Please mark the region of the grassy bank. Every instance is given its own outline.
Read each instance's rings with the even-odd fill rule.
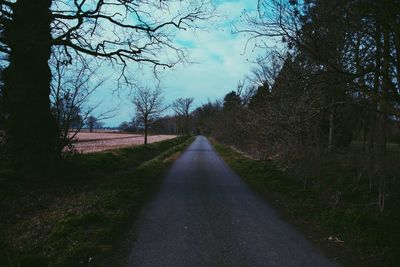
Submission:
[[[349,266],[397,266],[400,261],[400,201],[398,181],[393,180],[388,188],[387,204],[384,212],[380,212],[375,205],[371,205],[369,200],[375,198],[375,193],[367,193],[368,183],[361,183],[356,189],[343,192],[338,203],[332,190],[337,185],[338,181],[343,183],[357,179],[357,172],[351,169],[343,169],[330,167],[320,172],[321,185],[319,189],[304,187],[304,183],[281,170],[271,161],[253,160],[224,145],[213,141],[213,145],[228,164],[255,190],[261,194],[281,212],[285,219],[293,223],[315,242],[327,250],[329,254],[343,264]]]
[[[70,157],[54,176],[32,179],[28,176],[22,177],[9,170],[4,172],[0,182],[1,209],[0,214],[0,266],[112,266],[113,256],[117,253],[139,210],[148,195],[160,180],[161,174],[177,155],[192,142],[193,138],[179,137],[178,138],[147,145]]]

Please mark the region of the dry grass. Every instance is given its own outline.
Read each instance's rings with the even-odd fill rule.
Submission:
[[[1,170],[9,176],[0,179],[0,266],[24,266],[123,266],[117,263],[125,258],[123,245],[138,213],[153,189],[157,187],[163,172],[178,154],[192,142],[193,138],[179,137],[174,139],[143,146],[135,146],[101,153],[77,154],[67,158],[54,172],[43,177],[32,177],[30,173],[20,176],[16,170]]]
[[[143,136],[141,134],[137,134],[119,133],[96,132],[98,131],[95,132],[79,132],[75,137],[76,140],[81,141],[85,141],[104,140],[114,139],[127,138],[131,138]]]
[[[400,258],[400,190],[399,175],[400,171],[399,160],[399,153],[395,150],[397,146],[388,147],[387,160],[388,167],[386,180],[385,207],[384,213],[379,211],[378,202],[378,179],[374,176],[372,191],[369,185],[369,177],[365,174],[360,178],[359,166],[365,167],[365,159],[359,146],[352,146],[346,150],[339,151],[335,154],[323,155],[319,158],[312,157],[312,153],[307,153],[308,157],[301,162],[296,162],[291,169],[283,169],[272,160],[253,160],[230,148],[213,140],[214,146],[228,164],[255,190],[261,194],[278,208],[285,218],[305,231],[308,236],[324,247],[345,266],[399,266]],[[342,239],[344,243],[336,242],[334,238]]]
[[[135,145],[140,145],[144,143],[144,136],[139,134],[112,133],[95,133],[82,132],[77,134],[76,138],[77,142],[75,146],[78,152],[87,153],[98,152],[113,149],[127,147]],[[175,135],[152,135],[148,137],[148,143],[152,143],[175,138]]]

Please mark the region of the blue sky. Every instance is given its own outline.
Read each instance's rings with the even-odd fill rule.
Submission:
[[[249,0],[215,0],[218,17],[213,23],[205,26],[206,30],[186,31],[179,31],[176,37],[176,45],[188,48],[191,64],[183,64],[160,73],[165,104],[169,104],[175,99],[181,97],[195,97],[194,107],[211,100],[219,99],[229,92],[236,89],[238,82],[244,78],[250,71],[257,56],[257,52],[250,48],[245,49],[247,37],[242,35],[232,34],[231,21],[237,20],[244,9],[249,10],[255,10],[257,1]],[[134,114],[134,108],[130,101],[130,97],[127,92],[122,92],[118,95],[111,92],[110,88],[114,88],[116,81],[110,79],[92,97],[91,102],[103,101],[102,106],[98,112],[109,109],[116,109],[114,117],[104,121],[107,126],[117,126],[123,121],[130,120]],[[137,72],[143,85],[154,86],[155,80],[145,68],[141,71]]]

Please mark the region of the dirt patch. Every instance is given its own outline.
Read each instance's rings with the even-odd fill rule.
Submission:
[[[113,149],[132,146],[136,145],[140,145],[144,143],[144,136],[139,134],[108,133],[79,133],[76,137],[77,143],[75,143],[75,147],[78,152],[85,153],[98,152]],[[148,137],[148,143],[152,143],[175,138],[175,135],[153,135]]]

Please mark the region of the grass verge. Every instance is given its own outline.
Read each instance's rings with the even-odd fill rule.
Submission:
[[[277,168],[273,162],[250,159],[231,148],[212,140],[213,145],[225,161],[256,191],[262,195],[280,211],[283,217],[294,224],[318,245],[326,250],[328,254],[344,265],[349,266],[397,266],[400,261],[400,223],[399,196],[396,192],[395,187],[390,190],[391,197],[384,212],[379,212],[377,208],[365,203],[365,191],[360,184],[360,190],[352,191],[346,198],[345,203],[334,204],[328,191],[305,188],[303,183]],[[330,169],[321,173],[321,177],[327,181],[332,177],[343,179],[358,175],[351,171],[336,169]]]
[[[119,248],[142,204],[160,179],[161,174],[179,153],[185,149],[194,139],[186,137],[173,139],[147,145],[76,156],[70,158],[54,177],[31,180],[27,177],[4,177],[0,179],[0,228],[0,266],[115,266],[112,262],[113,255],[118,253]]]

